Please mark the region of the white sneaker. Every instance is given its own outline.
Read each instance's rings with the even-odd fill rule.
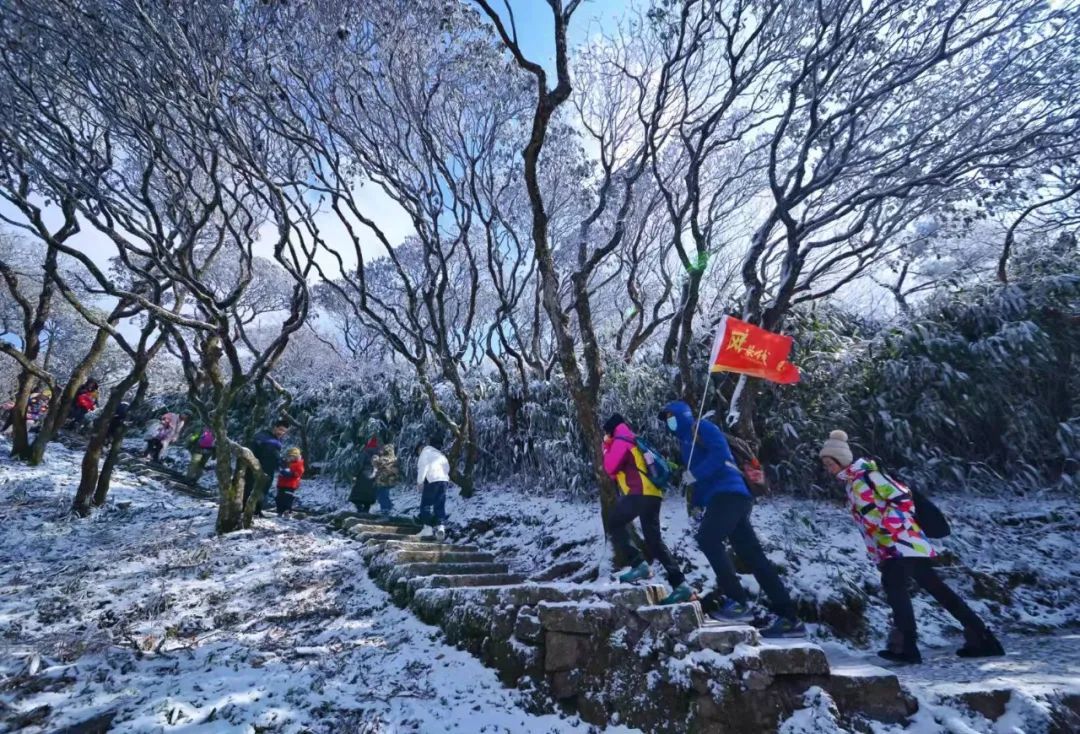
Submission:
[[[435,531],[435,537],[440,543],[444,540],[446,536],[446,531],[444,525],[439,525]]]

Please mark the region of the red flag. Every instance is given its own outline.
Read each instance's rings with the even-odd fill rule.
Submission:
[[[710,372],[732,372],[760,378],[783,384],[797,383],[801,377],[798,368],[788,361],[793,343],[792,338],[770,332],[730,316],[726,316],[721,320],[713,347],[710,368]]]

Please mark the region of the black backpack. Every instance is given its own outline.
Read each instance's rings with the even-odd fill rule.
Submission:
[[[935,539],[941,539],[951,535],[951,527],[945,515],[937,505],[928,497],[916,489],[911,488],[888,475],[878,466],[876,469],[888,478],[890,482],[910,493],[914,504],[916,522],[928,538]],[[871,472],[867,471],[866,480],[876,496],[877,489],[871,478]]]

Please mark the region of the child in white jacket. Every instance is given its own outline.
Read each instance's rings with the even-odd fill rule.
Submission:
[[[445,501],[450,479],[450,467],[448,459],[440,451],[429,445],[419,444],[417,448],[417,485],[421,490],[420,523],[435,527],[436,538],[441,541],[445,538],[445,522],[446,518]]]

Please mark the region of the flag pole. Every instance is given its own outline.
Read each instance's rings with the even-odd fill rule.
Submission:
[[[691,448],[686,465],[687,470],[689,470],[694,451],[696,446],[700,422],[704,409],[711,382],[712,366],[715,363],[725,335],[727,330],[728,320],[728,316],[724,315],[721,319],[714,342],[706,375],[706,379],[698,412],[695,418],[693,437]]]

